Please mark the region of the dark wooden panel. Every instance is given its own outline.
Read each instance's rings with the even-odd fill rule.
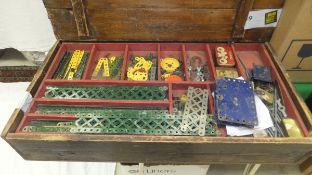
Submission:
[[[188,24],[180,22],[175,22],[171,21],[159,23],[145,22],[138,22],[134,24],[133,22],[123,22],[101,23],[94,23],[90,19],[90,25],[94,31],[93,36],[98,39],[104,39],[111,40],[109,39],[118,40],[148,40],[153,41],[164,40],[170,41],[199,40],[225,40],[229,38],[231,34],[231,25],[226,24],[226,25],[205,24],[195,23]]]
[[[234,18],[237,10],[231,9],[201,9],[197,10],[187,9],[145,9],[147,8],[141,9],[135,8],[123,9],[117,8],[119,9],[96,10],[92,9],[87,10],[87,14],[89,19],[93,24],[100,23],[114,22],[117,21],[133,22],[132,26],[137,22],[141,22],[160,23],[165,21],[177,23],[182,22],[189,21],[193,23],[218,24],[228,24],[232,25],[234,22]]]
[[[244,38],[244,35],[245,31],[244,26],[250,10],[251,10],[254,2],[254,0],[242,0],[240,4],[237,12],[234,26],[233,31],[233,38]]]
[[[51,22],[53,23],[57,23],[61,24],[64,23],[75,24],[75,21],[72,10],[66,9],[47,9],[49,19],[53,20],[55,20]]]
[[[88,26],[87,19],[85,11],[85,7],[82,0],[71,0],[73,8],[73,15],[75,20],[78,33],[78,36],[81,37],[88,37],[89,35],[89,30]]]
[[[253,9],[268,9],[273,8],[271,9],[276,8],[282,8],[285,0],[255,0],[254,2]]]
[[[182,41],[191,40],[195,41],[198,40],[202,41],[215,40],[227,40],[229,39],[234,21],[235,9],[215,9],[217,10],[205,9],[196,10],[188,9],[141,9],[125,9],[97,10],[87,10],[88,18],[93,37],[93,38],[111,40],[147,40]]]
[[[135,7],[142,8],[146,7],[151,8],[151,7],[166,8],[190,8],[188,7],[195,8],[232,8],[234,9],[238,7],[240,0],[192,0],[194,1],[186,0],[159,0],[161,1],[153,0],[136,0],[132,1],[126,0],[101,0],[91,1],[89,0],[85,2],[88,8],[96,9],[103,8],[122,8]],[[253,8],[254,9],[278,8],[282,7],[285,0],[255,0]],[[46,8],[72,8],[71,1],[69,0],[42,0]]]
[[[302,163],[301,163],[299,167],[301,171],[304,175],[311,175],[312,173],[312,154],[311,157],[310,157]]]
[[[87,27],[79,27],[85,31],[90,31],[82,34],[89,37],[87,39],[118,41],[137,41],[141,40],[156,41],[227,41],[232,40],[237,37],[240,41],[244,41],[244,31],[243,27],[249,10],[252,6],[251,0],[195,0],[191,1],[185,0],[136,0],[132,1],[126,0],[91,0],[89,1],[83,1],[86,8],[86,20],[84,20]],[[58,1],[60,0],[44,0],[50,18],[52,22],[55,34],[60,39],[66,39],[73,40],[86,39],[79,36],[78,30],[76,24],[80,24],[78,18],[75,21],[70,0]],[[257,29],[252,29],[246,32],[246,41],[268,41],[272,35],[271,30],[265,30],[265,33],[259,34]],[[272,2],[265,0],[262,1],[256,0],[254,8],[276,7],[282,4],[280,0],[272,0]],[[233,33],[233,26],[236,27]]]
[[[243,41],[244,40],[247,41],[251,41],[262,42],[269,41],[275,29],[276,28],[255,28],[257,29],[247,30],[246,31],[244,37]]]
[[[55,36],[59,39],[70,39],[79,38],[75,20],[73,15],[72,10],[64,9],[47,9],[49,20],[50,18],[53,27]]]
[[[61,9],[68,8],[72,8],[71,1],[69,0],[42,0],[46,8],[52,8]]]
[[[166,8],[170,9],[175,8],[207,8],[211,9],[218,8],[222,8],[220,9],[227,8],[225,9],[231,8],[235,9],[237,6],[240,0],[94,0],[90,1],[85,1],[86,7],[90,9],[94,9],[121,8]]]

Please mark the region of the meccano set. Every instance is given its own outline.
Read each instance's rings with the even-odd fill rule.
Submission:
[[[262,115],[256,110],[255,95],[259,97],[269,110],[274,125],[270,127],[257,132],[257,136],[270,137],[303,137],[308,133],[283,83],[274,65],[263,44],[257,43],[248,44],[206,43],[85,43],[63,42],[54,59],[28,110],[18,128],[17,132],[74,133],[109,134],[167,135],[227,136],[225,125],[249,128],[256,128]]]

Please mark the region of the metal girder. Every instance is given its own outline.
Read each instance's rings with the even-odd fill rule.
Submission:
[[[45,97],[49,98],[68,99],[104,99],[125,100],[162,100],[167,99],[168,93],[168,88],[165,86],[46,86]]]

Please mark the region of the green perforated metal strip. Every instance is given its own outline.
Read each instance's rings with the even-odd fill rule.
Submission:
[[[147,86],[149,87],[143,86],[46,86],[45,97],[49,98],[68,99],[104,99],[127,100],[162,100],[167,99],[168,93],[168,88],[165,86]]]
[[[45,114],[78,114],[85,115],[89,113],[93,113],[94,114],[99,113],[107,115],[111,114],[122,115],[130,115],[145,114],[155,115],[164,114],[168,114],[168,110],[156,109],[145,109],[125,108],[110,108],[96,107],[68,106],[58,106],[42,105],[38,105],[38,107],[36,113]]]
[[[150,115],[125,116],[117,115],[111,115],[109,116],[97,114],[90,114],[87,116],[78,116],[79,120],[76,120],[75,125],[78,127],[71,128],[70,132],[75,133],[96,133],[119,134],[135,134],[158,135],[199,135],[199,129],[193,130],[181,131],[182,119],[182,115],[170,115],[168,114],[152,116]],[[214,121],[213,116],[206,116],[205,135],[217,135],[216,127],[216,123]]]
[[[78,120],[63,122],[59,121],[37,120],[32,121],[22,130],[25,132],[61,132],[84,133],[93,133],[116,134],[136,134],[159,135],[200,135],[200,128],[196,125],[190,130],[183,131],[181,128],[183,118],[182,114],[169,115],[167,110],[148,110],[126,109],[104,109],[89,107],[82,108],[74,107],[48,106],[38,106],[38,113],[49,114],[75,114]],[[205,117],[204,135],[210,135],[212,136],[217,134],[217,127],[213,115],[209,115]],[[192,120],[191,115],[189,120]]]

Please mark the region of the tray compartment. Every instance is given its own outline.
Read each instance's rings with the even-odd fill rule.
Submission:
[[[67,58],[63,60],[66,62],[61,61],[64,59],[62,59],[65,53],[68,52],[72,52],[76,50],[83,50],[84,52],[84,57],[87,53],[87,58],[83,63],[83,57],[78,67],[77,72],[74,74],[75,76],[80,69],[81,78],[77,78],[73,77],[73,79],[82,79],[84,75],[87,65],[92,55],[92,51],[94,47],[95,46],[91,43],[66,43],[66,42],[62,44],[55,57],[51,65],[45,78],[46,79],[57,79],[56,76],[56,72],[63,72],[61,71],[66,69],[68,67],[63,65],[69,64],[69,61],[71,57],[70,53]],[[65,75],[66,71],[63,71],[65,73],[61,75]],[[67,59],[67,63],[66,61]]]
[[[128,45],[127,62],[127,66],[125,72],[125,79],[137,81],[158,80],[158,44],[152,43],[129,43]]]
[[[211,57],[211,53],[208,53],[207,44],[198,43],[194,44],[192,43],[188,43],[190,44],[185,44],[186,60],[186,65],[188,70],[188,74],[186,75],[190,81],[210,81],[215,79],[213,71],[213,61]],[[198,77],[197,72],[197,67],[200,68],[200,71],[203,75],[203,80]]]
[[[252,63],[256,63],[261,65],[261,63],[271,69],[271,74],[273,82],[277,83],[279,91],[280,91],[280,96],[283,104],[284,104],[286,112],[287,112],[288,116],[296,120],[305,136],[309,135],[308,134],[307,128],[306,128],[302,119],[291,97],[287,91],[289,91],[288,90],[282,80],[275,66],[266,50],[266,49],[263,44],[255,43],[250,43],[246,44],[242,43],[238,43],[233,45],[234,50],[235,48],[236,54],[242,55],[241,56],[242,60],[248,59],[246,58],[242,58],[246,56],[251,56],[247,58],[250,59],[254,59],[257,61],[249,61],[249,66],[251,62]]]
[[[214,64],[215,70],[220,68],[229,69],[236,69],[238,76],[242,76],[245,80],[246,79],[246,75],[242,66],[242,65],[238,60],[237,56],[236,55],[235,48],[234,50],[231,44],[217,43],[212,43],[208,45],[211,53]],[[234,58],[235,64],[235,66],[233,67],[218,66],[217,63],[217,59],[215,51],[216,47],[218,47],[219,46],[230,46],[232,50]],[[215,73],[215,74],[217,78],[216,71]]]
[[[35,97],[38,98],[43,97],[47,97],[53,99],[85,99],[96,100],[94,99],[103,100],[144,100],[151,101],[149,100],[164,101],[168,101],[168,84],[155,81],[152,83],[142,82],[138,83],[125,81],[107,81],[107,82],[87,80],[81,81],[59,81],[51,80],[45,82],[38,92]],[[49,88],[49,90],[45,89]]]
[[[94,50],[86,69],[84,79],[101,80],[119,80],[121,79],[123,63],[124,63],[124,56],[126,53],[126,44],[120,43],[99,43],[94,45]],[[105,58],[107,58],[105,61],[107,60],[108,64],[109,76],[103,76],[105,67],[103,63],[105,62],[103,62]],[[114,61],[112,59],[115,57]]]
[[[171,43],[162,43],[164,44],[160,44],[160,65],[159,63],[160,68],[161,80],[178,81],[188,80],[186,76],[187,72],[186,65],[186,60],[185,47],[183,44]]]
[[[158,103],[138,102],[140,103],[106,103],[94,101],[93,102],[83,103],[75,101],[51,101],[43,99],[36,99],[31,109],[27,115],[23,119],[20,125],[17,130],[17,132],[28,132],[24,130],[26,125],[28,129],[30,124],[32,126],[34,125],[29,120],[46,121],[50,121],[42,124],[42,126],[55,127],[60,126],[56,124],[65,120],[76,121],[82,122],[88,124],[86,120],[90,120],[91,124],[95,122],[99,122],[100,118],[104,117],[113,121],[117,116],[117,119],[120,123],[120,119],[118,117],[135,117],[138,113],[145,115],[151,115],[152,112],[154,115],[164,113],[168,114],[168,102],[166,105]],[[67,133],[71,132],[67,125],[62,128],[61,132]],[[65,124],[68,125],[72,125],[69,127],[78,127],[77,123]],[[89,118],[93,116],[99,118],[93,121]],[[40,126],[39,129],[43,128],[38,124],[34,126]],[[35,130],[33,132],[41,132]],[[44,132],[50,132],[49,130]],[[56,130],[55,132],[60,132]],[[64,124],[60,124],[64,126]],[[115,124],[111,123],[113,125]]]

